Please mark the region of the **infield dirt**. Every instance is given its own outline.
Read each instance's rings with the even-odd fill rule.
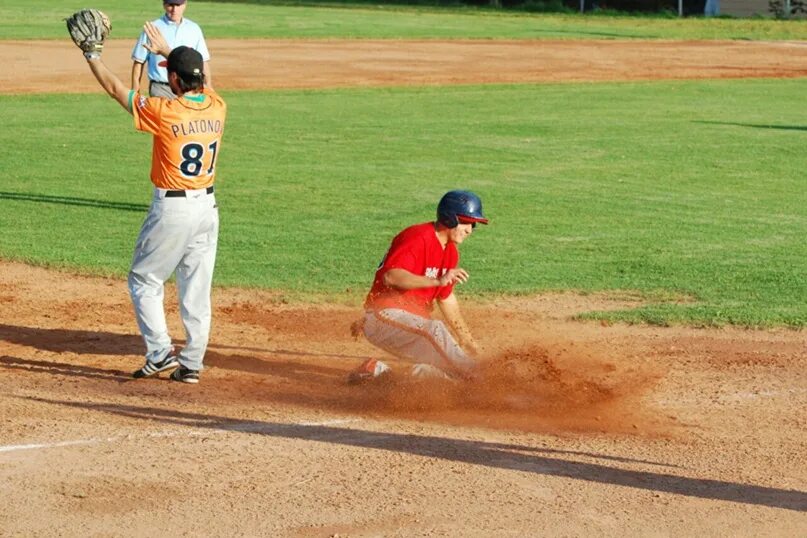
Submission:
[[[505,83],[769,77],[776,78],[807,76],[807,44],[800,42],[716,41],[574,41],[436,40],[414,41],[380,40],[251,40],[211,40],[214,86],[219,89],[259,89]],[[70,40],[0,41],[0,64],[15,68],[0,70],[0,93],[77,92],[98,92],[97,82],[86,72],[83,58]],[[104,62],[124,80],[130,81],[132,41],[111,39],[105,46]]]
[[[0,536],[210,535],[233,536],[807,536],[807,349],[804,332],[609,325],[571,321],[576,312],[630,306],[631,302],[606,296],[565,294],[480,301],[462,297],[469,322],[486,351],[488,382],[459,386],[444,382],[416,383],[402,376],[407,366],[390,359],[398,377],[373,388],[345,385],[345,374],[367,356],[382,357],[367,342],[350,338],[348,326],[361,313],[358,306],[285,304],[273,293],[216,288],[213,336],[201,385],[193,387],[158,379],[132,381],[129,374],[142,364],[142,347],[123,280],[71,275],[9,262],[0,263]],[[217,87],[295,87],[581,80],[806,75],[807,48],[791,43],[657,43],[590,44],[470,42],[465,53],[458,42],[259,42],[273,53],[250,58],[255,42],[211,42]],[[75,48],[68,42],[37,42],[40,54],[12,63],[17,87],[0,81],[3,91],[54,91],[33,57],[44,56],[62,82],[59,91],[98,91]],[[113,42],[105,57],[119,75],[128,74],[128,43]],[[172,334],[182,337],[173,287],[166,294]],[[23,54],[13,42],[0,42],[0,58],[7,62]],[[472,55],[491,58],[490,69],[461,60]]]

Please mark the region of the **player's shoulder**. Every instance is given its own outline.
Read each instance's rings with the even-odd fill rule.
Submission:
[[[167,28],[168,24],[165,16],[161,16],[151,21],[150,22],[157,28],[162,30]],[[145,34],[145,29],[141,32],[144,36]]]
[[[223,104],[226,104],[224,99],[222,98],[220,94],[213,89],[208,87],[205,87],[203,91],[204,94],[209,97],[213,100],[220,102]]]
[[[399,233],[399,236],[413,237],[424,236],[429,233],[433,232],[433,223],[429,222],[424,222],[426,223],[421,223],[412,225],[406,228]]]
[[[165,105],[170,100],[159,97],[152,97],[146,96],[138,92],[133,91],[131,96],[132,104],[132,108],[140,110],[148,108],[149,109],[156,109]]]
[[[425,242],[434,232],[433,223],[427,222],[428,223],[423,223],[412,225],[399,232],[393,242],[400,245]]]
[[[211,105],[217,109],[226,112],[227,108],[226,101],[216,92],[210,88],[205,87],[203,91],[204,99],[203,103],[200,108],[206,108]]]

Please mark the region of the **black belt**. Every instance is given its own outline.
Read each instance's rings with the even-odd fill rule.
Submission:
[[[164,197],[186,197],[186,190],[166,190]],[[214,193],[214,189],[213,185],[206,188],[206,194],[210,194]]]
[[[155,84],[163,85],[166,86],[170,86],[169,83],[160,81],[150,80],[150,83]]]

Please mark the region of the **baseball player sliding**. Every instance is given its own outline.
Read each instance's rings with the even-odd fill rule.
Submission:
[[[83,50],[90,69],[102,87],[128,112],[133,115],[135,129],[153,134],[151,180],[154,185],[153,200],[137,240],[128,282],[138,324],[146,345],[146,363],[132,375],[136,378],[143,378],[172,369],[171,380],[197,384],[208,342],[211,319],[211,290],[219,227],[219,217],[213,186],[226,113],[225,102],[204,84],[203,59],[199,52],[183,45],[170,50],[160,32],[148,22],[145,29],[150,41],[147,47],[153,52],[165,56],[169,83],[177,98],[145,97],[130,89],[107,68],[100,58],[104,41],[111,27],[109,19],[99,11],[88,9],[77,12],[66,21],[73,41]],[[176,271],[181,315],[187,338],[186,345],[176,357],[167,329],[163,304],[164,283]]]
[[[470,191],[454,190],[445,194],[437,206],[437,221],[413,225],[405,229],[396,236],[376,272],[372,286],[365,302],[365,316],[351,327],[354,337],[363,333],[369,342],[397,357],[413,363],[412,374],[446,377],[452,379],[468,379],[473,377],[476,362],[472,357],[478,352],[478,348],[461,314],[453,289],[456,282],[465,283],[469,277],[468,272],[458,266],[459,257],[457,246],[470,236],[478,223],[487,224],[489,220],[483,216],[481,199]],[[376,359],[368,359],[348,376],[348,383],[356,383],[380,377],[391,371],[387,364]],[[439,307],[445,322],[430,318],[434,303]]]

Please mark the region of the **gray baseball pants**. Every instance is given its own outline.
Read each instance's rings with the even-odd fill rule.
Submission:
[[[425,318],[401,309],[390,309],[375,311],[368,311],[365,315],[364,334],[369,342],[399,358],[417,363],[427,363],[450,373],[466,373],[473,369],[476,364],[457,343],[444,321]]]
[[[146,346],[146,361],[159,362],[169,354],[173,346],[168,332],[163,303],[164,283],[175,271],[178,289],[180,312],[186,335],[186,344],[177,358],[181,365],[190,369],[201,370],[208,342],[211,322],[211,288],[216,255],[219,226],[219,218],[215,195],[202,189],[185,191],[185,197],[166,197],[165,189],[155,189],[152,203],[137,240],[128,281],[128,285],[138,325]]]
[[[162,97],[170,99],[176,99],[176,96],[173,92],[168,84],[154,81],[149,81],[149,95],[152,97]]]

